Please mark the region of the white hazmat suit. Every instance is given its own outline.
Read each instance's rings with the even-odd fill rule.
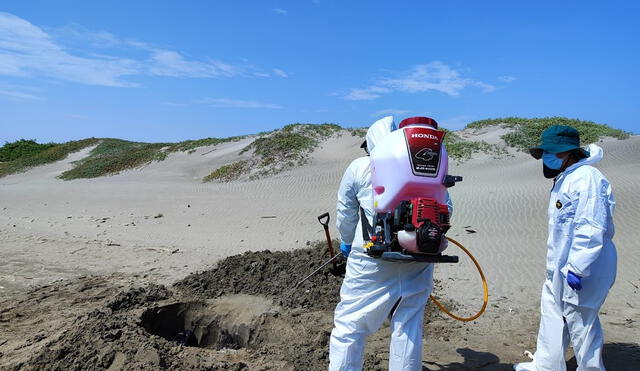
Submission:
[[[603,156],[603,150],[593,143],[589,148],[590,156],[570,166],[556,178],[550,197],[548,211],[549,227],[546,279],[542,289],[540,325],[534,362],[515,364],[514,369],[518,371],[566,371],[565,354],[570,340],[573,347],[579,371],[605,370],[602,360],[603,334],[598,316],[599,310],[615,280],[616,275],[617,255],[612,239],[614,234],[613,215],[615,203],[610,184],[600,171],[590,165],[599,162]],[[578,292],[569,286],[566,279],[569,270],[582,277],[582,289]]]
[[[330,370],[362,370],[363,358],[366,338],[378,330],[386,318],[390,318],[391,338],[389,360],[389,370],[422,370],[422,356],[423,316],[426,303],[433,287],[433,264],[389,262],[373,258],[367,255],[363,248],[364,241],[360,218],[360,208],[363,209],[370,226],[373,222],[374,211],[373,207],[370,163],[369,157],[362,157],[353,161],[344,173],[338,193],[337,212],[337,226],[343,242],[353,245],[347,261],[345,277],[340,292],[341,301],[335,309],[334,326],[330,340]],[[374,123],[369,129],[366,138],[368,151],[371,152],[380,139],[395,129],[392,117],[386,117]]]

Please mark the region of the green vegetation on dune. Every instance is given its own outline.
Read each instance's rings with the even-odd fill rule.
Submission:
[[[333,124],[322,124],[318,125],[310,124],[297,124],[287,125],[274,133],[257,139],[243,150],[243,152],[253,149],[255,154],[261,157],[260,166],[264,167],[274,165],[279,165],[292,166],[296,164],[302,164],[306,161],[308,153],[312,151],[318,145],[320,141],[326,139],[342,130],[340,126]]]
[[[12,143],[7,142],[4,146],[0,147],[0,162],[7,162],[15,160],[22,157],[28,157],[53,147],[57,145],[54,143],[40,144],[32,140],[21,139]]]
[[[10,174],[26,170],[32,167],[64,159],[69,153],[77,151],[90,145],[97,145],[88,156],[74,163],[74,168],[61,174],[60,178],[66,180],[81,178],[93,178],[117,173],[142,166],[154,161],[163,161],[170,152],[184,152],[193,153],[197,147],[214,146],[222,143],[242,140],[248,136],[237,136],[226,138],[208,138],[196,140],[188,140],[176,143],[143,143],[109,138],[101,139],[93,138],[61,144],[39,144],[34,141],[23,140],[0,147],[0,153],[3,157],[0,161],[0,177]],[[340,126],[333,124],[314,125],[310,124],[290,124],[279,130],[261,134],[255,141],[241,152],[254,151],[255,161],[239,161],[216,170],[204,180],[230,180],[238,177],[248,170],[250,162],[255,164],[262,174],[276,173],[286,168],[304,163],[310,151],[322,140],[343,130]]]
[[[171,145],[167,143],[149,143],[133,142],[117,139],[103,139],[97,147],[85,158],[76,162],[74,168],[61,174],[59,178],[67,180],[81,178],[93,178],[106,175],[110,175],[118,173],[122,171],[139,167],[154,161],[162,161],[166,156],[166,152],[161,149]]]
[[[98,143],[99,139],[93,138],[86,139],[58,144],[53,143],[35,146],[29,143],[25,145],[25,143],[19,144],[15,146],[11,143],[7,143],[2,148],[8,147],[7,155],[14,156],[17,152],[10,148],[31,148],[31,150],[20,150],[21,155],[7,162],[0,163],[0,177],[15,173],[22,172],[34,167],[59,161],[67,157],[69,154]],[[45,148],[37,146],[45,146]]]
[[[248,136],[233,136],[235,137],[221,138],[207,138],[196,140],[188,140],[176,143],[170,144],[167,150],[169,152],[184,152],[193,153],[196,149],[200,147],[211,146],[217,145],[223,143],[240,141]]]
[[[503,135],[502,138],[508,146],[514,147],[520,150],[525,151],[539,143],[541,133],[547,128],[553,125],[567,125],[575,128],[580,132],[582,144],[584,145],[595,142],[604,137],[611,137],[619,139],[625,139],[629,137],[630,133],[601,124],[594,123],[594,122],[562,117],[530,118],[510,117],[506,118],[491,119],[476,121],[468,124],[466,128],[471,129],[480,129],[491,126],[500,126],[509,128],[513,130]]]
[[[465,140],[455,133],[447,129],[441,128],[445,133],[445,139],[444,141],[447,151],[449,157],[460,162],[465,161],[470,159],[474,153],[485,153],[497,156],[506,154],[506,150],[502,147],[497,145],[488,143],[485,141],[469,141]]]
[[[345,129],[353,136],[360,137],[365,137],[368,130],[368,128],[364,127],[360,128],[349,128]]]
[[[286,169],[305,164],[309,155],[318,145],[322,141],[344,130],[339,125],[327,123],[323,124],[306,124],[296,123],[285,126],[281,129],[262,134],[240,152],[240,155],[253,150],[253,160],[242,163],[242,167],[238,166],[240,162],[231,168],[223,167],[216,170],[203,180],[208,181],[222,178],[220,177],[212,177],[213,174],[234,174],[230,176],[224,176],[225,181],[236,179],[254,169],[253,179],[261,175],[276,174]]]
[[[214,181],[215,180],[226,182],[231,181],[237,179],[248,171],[249,162],[245,160],[241,160],[225,165],[221,166],[205,177],[203,179],[204,182]]]
[[[103,139],[92,138],[59,144],[53,143],[39,144],[32,140],[20,140],[0,147],[0,177],[26,170],[33,167],[62,160],[72,153],[92,145],[98,145],[84,159],[74,162],[74,168],[63,173],[61,179],[91,178],[114,174],[165,159],[168,153],[181,151],[191,153],[198,147],[213,146],[227,142],[241,141],[249,136],[238,136],[226,138],[209,138],[171,143],[142,143],[109,138]],[[267,175],[276,174],[287,169],[307,163],[310,153],[318,147],[321,142],[335,135],[347,133],[357,137],[365,137],[368,128],[344,129],[338,125],[327,123],[318,125],[297,123],[285,126],[281,129],[258,134],[253,142],[240,151],[238,161],[217,168],[202,181],[230,181],[247,176],[251,179]],[[560,117],[538,118],[531,119],[511,117],[471,122],[464,131],[485,128],[491,126],[499,126],[511,129],[501,137],[507,145],[524,151],[538,143],[541,132],[551,125],[558,124],[573,126],[580,132],[584,144],[595,142],[603,137],[628,138],[630,133],[592,122]],[[457,133],[442,128],[446,132],[445,141],[450,158],[459,161],[469,160],[475,153],[485,153],[496,156],[507,154],[505,146],[479,141],[467,140]]]

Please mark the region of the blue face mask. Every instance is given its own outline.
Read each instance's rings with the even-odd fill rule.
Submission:
[[[558,158],[555,154],[544,152],[542,156],[543,163],[550,169],[559,170],[562,166],[564,159],[560,158]]]

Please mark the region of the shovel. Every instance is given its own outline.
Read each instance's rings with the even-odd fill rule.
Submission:
[[[329,264],[332,263],[333,265],[334,272],[337,272],[337,265],[336,261],[338,257],[342,255],[342,253],[335,254],[330,236],[328,225],[330,218],[329,213],[325,213],[317,217],[318,221],[323,225],[325,233],[327,240],[328,248],[330,256],[330,259],[325,262],[318,268],[295,285],[294,288],[296,288],[304,282],[320,271]]]
[[[334,271],[337,270],[337,265],[335,259],[334,259],[336,255],[335,254],[333,249],[332,242],[330,236],[328,224],[330,219],[330,216],[328,212],[318,216],[318,220],[323,227],[325,232],[326,237],[331,260],[332,262]]]

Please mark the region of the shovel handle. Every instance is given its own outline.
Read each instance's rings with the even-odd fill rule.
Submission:
[[[337,256],[335,255],[330,235],[329,230],[328,224],[330,220],[330,214],[327,212],[319,216],[318,217],[318,221],[323,225],[327,241],[328,248],[333,265],[333,268],[336,269],[337,265],[334,259]]]
[[[327,212],[323,214],[319,216],[318,215],[318,220],[324,227],[328,227],[328,224],[330,220],[330,214]],[[322,220],[325,219],[324,221]]]

